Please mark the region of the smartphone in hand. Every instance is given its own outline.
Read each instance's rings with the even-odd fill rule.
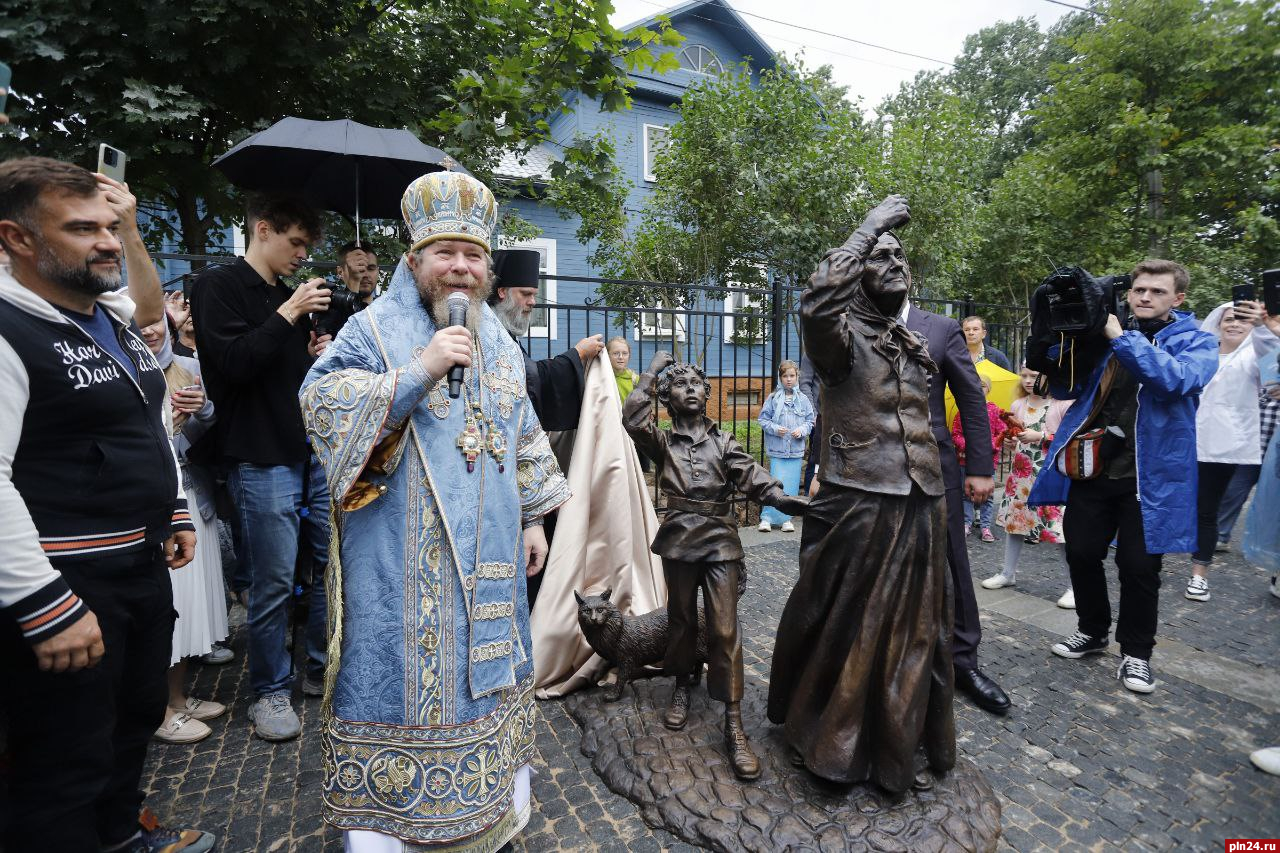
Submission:
[[[127,158],[124,152],[105,144],[100,144],[99,149],[97,171],[116,181],[123,183],[125,178],[125,167]]]
[[[1232,303],[1237,306],[1242,302],[1251,302],[1256,301],[1256,291],[1253,284],[1249,283],[1232,285],[1231,291]]]
[[[0,62],[0,113],[4,113],[11,81],[11,70],[9,66],[3,62]]]
[[[1280,316],[1280,268],[1263,271],[1262,276],[1263,299],[1266,312],[1272,316]]]

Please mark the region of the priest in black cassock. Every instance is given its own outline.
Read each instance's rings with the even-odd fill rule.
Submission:
[[[559,355],[535,361],[529,354],[527,336],[538,293],[539,255],[535,249],[501,249],[494,252],[494,287],[488,300],[499,319],[524,352],[527,393],[543,430],[547,433],[562,469],[567,472],[572,443],[570,434],[563,443],[557,434],[578,429],[585,384],[585,365],[604,349],[603,335],[597,334],[580,340],[574,347]],[[535,604],[544,574],[540,573],[528,579],[528,596],[531,610]],[[554,538],[555,513],[544,516],[544,531],[549,542]]]
[[[495,286],[488,300],[502,323],[525,352],[527,392],[544,431],[551,432],[577,429],[584,386],[585,364],[598,356],[604,347],[603,336],[599,334],[582,339],[574,347],[559,355],[535,361],[529,356],[526,338],[538,290],[539,253],[535,250],[507,249],[494,251]]]

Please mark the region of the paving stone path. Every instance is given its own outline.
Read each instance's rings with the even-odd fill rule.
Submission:
[[[1280,779],[1256,771],[1246,758],[1249,750],[1280,743],[1280,703],[1249,702],[1233,694],[1231,682],[1207,686],[1162,671],[1161,646],[1152,662],[1161,686],[1149,698],[1131,694],[1116,682],[1114,656],[1064,662],[1048,653],[1056,635],[1034,624],[987,609],[983,613],[982,665],[1010,692],[1016,709],[1006,718],[993,717],[957,699],[957,729],[961,754],[981,770],[1001,801],[1004,850],[1222,850],[1223,838],[1280,838]],[[197,667],[195,694],[233,704],[227,719],[212,722],[214,736],[192,747],[153,744],[144,781],[150,806],[161,815],[218,833],[220,851],[340,851],[340,835],[320,823],[319,701],[295,695],[305,732],[297,741],[273,746],[251,737],[245,714],[249,701],[242,629],[233,639],[238,661],[223,668]],[[561,701],[540,702],[533,817],[516,847],[529,850],[687,851],[695,848],[646,824],[637,805],[609,791],[581,750],[582,732]],[[1280,600],[1267,595],[1264,576],[1231,554],[1221,555],[1212,577],[1213,600],[1197,604],[1181,598],[1186,574],[1177,557],[1168,560],[1161,597],[1161,635],[1180,656],[1212,655],[1259,673],[1274,673],[1280,660]],[[741,606],[748,679],[766,680],[776,621],[797,573],[798,535],[778,535],[747,549],[751,584]],[[1061,592],[1066,578],[1052,548],[1027,546],[1017,588],[1029,601],[1052,602]],[[970,548],[979,580],[998,569],[1003,545],[974,542]],[[744,530],[744,542],[761,541]]]

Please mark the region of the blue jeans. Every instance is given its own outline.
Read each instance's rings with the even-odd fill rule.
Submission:
[[[991,528],[994,510],[994,491],[992,497],[982,504],[976,507],[980,522],[980,528]],[[972,523],[975,511],[975,504],[965,498],[963,502],[964,512],[964,527],[968,528]],[[961,465],[961,482],[965,477],[965,469]]]
[[[288,612],[292,597],[300,528],[305,530],[315,558],[306,636],[307,676],[321,679],[325,668],[328,639],[324,577],[327,563],[329,494],[324,472],[313,457],[308,465],[266,466],[242,463],[232,469],[227,482],[239,517],[241,553],[237,556],[251,577],[248,608],[250,684],[257,696],[289,689],[294,676],[292,657],[286,647]]]
[[[1236,521],[1254,486],[1259,480],[1262,465],[1239,464],[1223,495],[1218,515],[1218,539],[1222,542],[1229,541]]]
[[[770,475],[781,481],[786,495],[797,495],[804,467],[804,461],[802,457],[790,458],[774,458],[770,457]],[[773,525],[779,525],[790,520],[790,516],[771,506],[761,506],[761,519],[769,521]]]

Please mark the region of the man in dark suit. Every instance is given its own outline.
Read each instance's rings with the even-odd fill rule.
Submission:
[[[983,709],[1002,715],[1010,708],[1010,700],[997,683],[979,670],[976,651],[982,635],[963,526],[963,501],[967,499],[980,505],[994,491],[994,467],[985,397],[960,324],[953,319],[926,311],[907,303],[898,319],[927,341],[929,355],[940,370],[931,378],[929,406],[932,431],[938,444],[946,493],[948,528],[948,561],[954,588],[955,615],[952,651],[956,686]],[[966,475],[963,480],[945,414],[945,389],[949,386],[956,401],[966,441]]]

